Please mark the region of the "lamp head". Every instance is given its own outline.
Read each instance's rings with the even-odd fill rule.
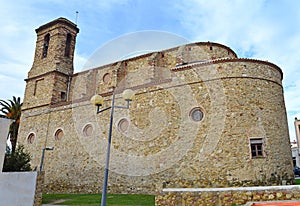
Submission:
[[[45,147],[45,150],[53,150],[54,149],[53,145],[52,147]]]
[[[135,96],[135,92],[134,91],[130,89],[127,89],[123,91],[122,95],[124,100],[128,101],[132,101],[133,97]]]
[[[101,96],[97,94],[93,96],[90,101],[93,105],[97,106],[101,106],[103,104],[104,100],[105,99]]]

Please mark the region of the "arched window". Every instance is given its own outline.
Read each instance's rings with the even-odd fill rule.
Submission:
[[[83,133],[85,137],[88,137],[92,135],[93,133],[93,126],[90,124],[89,124],[85,125],[85,127],[83,129]]]
[[[48,35],[45,35],[44,40],[43,49],[42,58],[48,57],[47,56],[47,55],[49,44],[50,38],[50,34],[46,34]]]
[[[70,53],[71,46],[72,36],[69,32],[67,35],[66,42],[65,52],[64,56],[67,57],[69,57]]]
[[[27,143],[29,144],[33,144],[33,143],[35,139],[35,134],[34,133],[30,133],[27,138]]]
[[[124,118],[122,118],[118,123],[118,128],[119,132],[123,133],[126,132],[129,126],[129,122],[128,119]]]
[[[63,130],[61,129],[57,129],[54,135],[55,139],[56,141],[57,139],[57,141],[62,139],[64,135]]]

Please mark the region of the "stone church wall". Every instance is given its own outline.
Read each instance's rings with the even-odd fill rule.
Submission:
[[[131,86],[136,87],[137,93],[130,110],[117,110],[115,116],[110,175],[110,191],[115,192],[139,192],[143,193],[156,190],[164,185],[172,187],[182,187],[243,186],[273,183],[279,183],[275,176],[291,181],[292,177],[291,162],[289,145],[283,143],[288,140],[287,126],[282,124],[286,118],[280,75],[278,69],[264,62],[242,61],[230,61],[204,65],[194,65],[184,68],[174,68],[171,75],[177,75],[170,80],[159,84],[139,86],[134,80]],[[108,113],[96,115],[94,108],[85,97],[93,94],[88,84],[102,78],[104,72],[98,69],[77,75],[73,93],[78,89],[84,100],[79,101],[77,95],[73,103],[62,106],[53,107],[48,110],[42,110],[35,115],[25,113],[22,120],[23,127],[21,135],[27,137],[30,132],[37,134],[33,144],[27,144],[28,149],[34,152],[33,164],[38,165],[42,147],[46,145],[56,147],[54,151],[47,152],[45,163],[46,176],[45,181],[47,185],[48,192],[99,192],[101,187],[109,118]],[[264,157],[256,159],[251,158],[249,143],[250,137],[262,137],[264,141]],[[204,112],[204,119],[200,122],[194,122],[188,114],[196,107],[200,107]],[[117,126],[122,120],[130,122],[128,128],[124,131]],[[54,136],[58,130],[62,130],[63,136],[59,138]],[[109,106],[110,99],[108,95],[104,106]],[[118,95],[117,104],[124,104]],[[89,134],[85,129],[90,127]]]
[[[280,185],[283,180],[289,184],[293,181],[292,162],[282,85],[282,70],[272,63],[263,61],[237,58],[236,54],[228,47],[214,43],[207,42],[186,45],[163,51],[147,54],[71,75],[67,78],[63,74],[54,72],[43,74],[50,84],[44,85],[36,89],[48,91],[49,86],[53,87],[51,93],[45,93],[46,97],[39,100],[31,94],[32,81],[28,79],[24,102],[26,106],[22,113],[19,140],[32,153],[32,166],[39,166],[42,149],[46,146],[54,146],[54,151],[46,151],[44,164],[45,176],[45,191],[49,193],[99,193],[102,186],[109,122],[109,111],[97,115],[95,106],[91,105],[89,100],[95,94],[100,94],[105,97],[103,108],[110,106],[112,91],[116,93],[116,105],[126,105],[120,95],[125,88],[130,88],[137,93],[128,110],[116,108],[113,125],[113,131],[108,190],[113,193],[152,193],[163,188],[198,187],[224,187],[239,186]],[[262,153],[253,157],[252,141],[260,141],[263,150],[254,150]],[[66,85],[66,99],[56,99],[52,96],[59,97],[59,92]],[[46,99],[51,95],[51,103],[46,104]],[[33,106],[30,100],[34,100]]]

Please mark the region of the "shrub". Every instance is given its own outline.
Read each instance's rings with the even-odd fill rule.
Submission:
[[[7,172],[26,171],[31,171],[30,160],[31,160],[30,155],[29,153],[24,151],[24,147],[23,145],[19,145],[14,153],[13,153],[9,147],[6,148],[5,160],[4,158],[3,172]]]

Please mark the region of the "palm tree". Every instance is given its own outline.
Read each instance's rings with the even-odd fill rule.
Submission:
[[[0,112],[3,114],[0,114],[0,117],[11,119],[14,121],[10,124],[8,138],[10,138],[11,143],[12,147],[12,152],[14,153],[16,148],[17,138],[20,120],[21,112],[21,107],[23,103],[21,103],[20,97],[16,98],[17,97],[13,96],[13,100],[3,101],[5,100],[0,100]]]

